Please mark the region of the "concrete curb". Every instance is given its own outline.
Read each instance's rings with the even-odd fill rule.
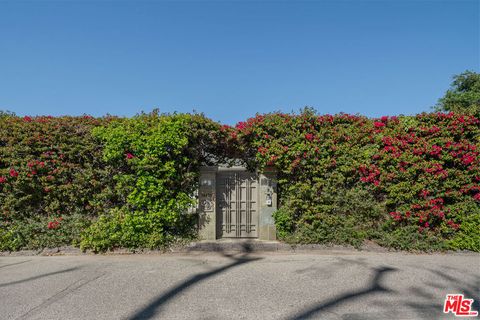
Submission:
[[[97,254],[91,251],[83,252],[78,248],[69,246],[54,248],[48,248],[37,250],[22,250],[14,252],[10,252],[0,251],[0,257],[17,256],[60,256],[103,255],[131,255],[135,254],[144,255],[149,255],[202,253],[238,252],[243,253],[272,253],[276,252],[283,253],[323,253],[327,254],[382,253],[400,253],[416,255],[428,255],[432,254],[449,255],[480,255],[479,253],[467,251],[451,251],[415,252],[409,251],[393,250],[376,245],[366,244],[360,248],[355,248],[350,246],[315,244],[307,244],[293,245],[276,241],[265,241],[254,239],[224,239],[215,241],[203,241],[193,242],[186,244],[178,244],[168,248],[155,250],[145,249],[133,249],[120,248]]]

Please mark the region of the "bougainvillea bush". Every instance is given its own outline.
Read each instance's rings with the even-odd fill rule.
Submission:
[[[480,175],[479,164],[480,122],[476,117],[453,114],[436,113],[374,119],[344,114],[334,116],[317,114],[312,110],[306,109],[300,115],[276,113],[256,116],[229,129],[231,139],[236,140],[243,150],[244,159],[253,167],[273,166],[278,168],[281,208],[275,215],[279,236],[288,241],[302,243],[343,243],[359,245],[368,238],[388,247],[407,249],[457,249],[480,250]]]
[[[233,127],[222,125],[199,114],[141,114],[132,118],[52,117],[20,117],[0,112],[0,250],[51,247],[72,244],[97,251],[118,247],[139,248],[160,248],[177,239],[189,239],[195,236],[195,215],[185,214],[195,203],[199,166],[226,163],[240,157],[250,169],[274,167],[278,170],[280,209],[274,214],[279,238],[294,243],[320,243],[362,245],[367,239],[391,248],[428,250],[443,249],[462,249],[480,251],[480,121],[473,116],[450,113],[434,113],[373,119],[356,115],[318,115],[314,110],[306,109],[298,114],[274,113],[256,116]]]
[[[113,189],[112,172],[113,168],[104,164],[102,160],[102,149],[98,139],[91,135],[92,128],[109,123],[111,118],[95,119],[89,116],[79,117],[18,117],[4,113],[0,118],[0,250],[16,250],[22,248],[35,248],[50,247],[80,242],[80,232],[99,214],[118,201]]]

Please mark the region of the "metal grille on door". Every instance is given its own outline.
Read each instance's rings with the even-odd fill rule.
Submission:
[[[248,172],[236,172],[234,173],[220,173],[217,179],[217,199],[219,202],[217,215],[219,232],[222,238],[258,237],[258,210],[257,206],[258,192],[258,184],[256,175]]]

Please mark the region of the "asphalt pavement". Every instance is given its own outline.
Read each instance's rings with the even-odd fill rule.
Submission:
[[[422,254],[363,252],[345,250],[337,251],[296,252],[248,253],[211,253],[201,252],[173,254],[119,255],[28,256],[0,257],[0,319],[250,319],[328,319],[454,319],[453,314],[442,314],[446,294],[459,293],[475,300],[473,308],[479,311],[480,269],[480,254]]]

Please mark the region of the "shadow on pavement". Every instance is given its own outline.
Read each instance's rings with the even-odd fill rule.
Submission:
[[[232,262],[226,265],[208,272],[196,274],[192,276],[168,291],[154,299],[145,307],[128,318],[131,320],[141,320],[151,319],[160,313],[163,305],[164,305],[181,293],[195,285],[200,283],[219,274],[223,273],[235,267],[262,259],[257,257],[255,258],[247,256],[251,250],[250,244],[245,244],[243,252],[244,252],[241,256],[237,257],[234,255],[222,253],[222,255],[232,260]]]
[[[329,314],[329,309],[344,302],[358,298],[358,297],[376,293],[381,293],[392,292],[392,290],[381,285],[382,279],[386,273],[396,271],[396,268],[386,267],[382,267],[380,268],[375,268],[373,276],[369,286],[363,289],[349,292],[339,295],[335,296],[329,300],[321,302],[313,306],[299,314],[294,315],[288,318],[289,320],[307,319],[311,317],[318,317],[324,312]]]
[[[0,265],[0,269],[2,268],[11,266],[16,265],[22,264],[28,262],[32,260],[25,260],[23,261],[22,261],[14,263],[4,265]]]
[[[397,307],[404,312],[414,312],[418,318],[435,319],[438,315],[442,315],[444,296],[437,296],[433,294],[432,290],[446,290],[450,293],[463,293],[466,297],[475,299],[471,309],[478,311],[480,307],[479,302],[478,289],[480,286],[480,280],[479,276],[469,275],[474,277],[473,282],[451,275],[447,267],[442,267],[434,269],[416,266],[420,270],[424,270],[432,273],[439,282],[419,282],[418,285],[411,286],[408,290],[408,296],[404,297],[404,301],[400,301]],[[338,315],[332,310],[343,303],[356,299],[361,296],[364,296],[376,293],[400,293],[381,284],[382,277],[389,271],[404,272],[404,271],[396,268],[386,267],[379,268],[374,268],[374,274],[370,283],[366,288],[337,295],[327,300],[312,306],[306,310],[301,310],[286,319],[293,320],[315,318],[324,318],[329,314],[344,319],[364,319],[383,319],[392,318],[385,312],[381,311],[365,314],[358,313]],[[332,264],[333,268],[339,268],[345,265],[354,263],[362,267],[369,268],[368,264],[363,261],[355,259],[355,260],[338,257],[336,262]],[[372,302],[385,308],[387,306],[380,301],[374,301]],[[403,319],[408,319],[412,314],[404,316],[400,314],[398,316]],[[308,272],[310,268],[300,270],[302,272]],[[322,269],[313,269],[317,272]]]
[[[0,284],[0,288],[3,287],[14,285],[22,283],[31,281],[42,278],[47,277],[58,274],[70,272],[76,270],[80,268],[78,267],[73,267],[75,268],[71,268],[58,271],[52,272],[31,277],[24,279],[11,282],[5,283]]]
[[[475,278],[475,283],[466,283],[465,279],[460,279],[456,277],[452,276],[441,270],[435,269],[426,269],[434,274],[457,287],[458,292],[448,292],[451,293],[463,293],[467,298],[474,299],[472,306],[472,310],[480,311],[480,300],[479,302],[480,297],[478,292],[478,288],[480,288],[480,279],[477,275]]]

